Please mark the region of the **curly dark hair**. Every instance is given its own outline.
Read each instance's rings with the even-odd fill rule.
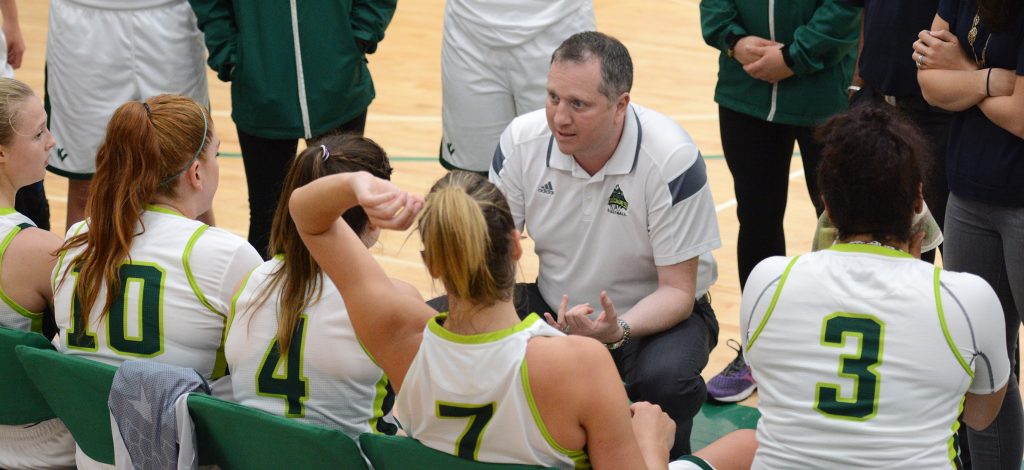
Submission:
[[[824,148],[817,175],[822,197],[829,210],[829,215],[841,238],[857,234],[869,234],[877,241],[893,244],[909,241],[915,203],[921,191],[924,171],[922,165],[928,161],[929,145],[915,125],[897,109],[887,105],[861,106],[834,117],[818,129],[818,137]]]

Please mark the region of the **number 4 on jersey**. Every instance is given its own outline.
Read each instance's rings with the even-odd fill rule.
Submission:
[[[284,399],[286,403],[285,416],[292,418],[304,416],[304,402],[308,397],[308,381],[302,371],[302,358],[306,320],[306,315],[301,315],[298,321],[289,348],[287,356],[282,358],[280,352],[279,341],[275,339],[268,348],[256,378],[256,390],[259,395],[277,397]]]

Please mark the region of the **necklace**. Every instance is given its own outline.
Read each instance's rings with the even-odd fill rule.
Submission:
[[[896,251],[904,252],[905,251],[895,247],[889,245],[883,244],[877,241],[863,241],[855,240],[853,241],[848,241],[842,242],[848,244],[869,245],[881,247],[890,249]]]
[[[988,33],[984,44],[980,60],[979,60],[977,52],[975,48],[975,43],[979,32],[980,14],[980,9],[973,19],[971,28],[968,34],[968,41],[975,59],[976,64],[981,68],[985,68],[987,50],[991,37],[991,33]]]

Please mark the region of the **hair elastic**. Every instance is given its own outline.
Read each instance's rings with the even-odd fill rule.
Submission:
[[[990,87],[990,81],[992,72],[992,68],[989,68],[987,73],[986,82],[986,96],[988,97],[992,97]]]
[[[150,107],[148,103],[144,102],[142,103],[147,114],[148,119],[149,118],[152,118],[152,112]]]
[[[162,186],[174,180],[184,173],[199,156],[205,146],[207,137],[208,125],[206,114],[203,109],[197,102],[197,107],[199,107],[201,115],[203,119],[203,136],[199,147],[193,156],[178,172],[163,179],[158,184],[158,186]]]
[[[321,144],[320,147],[322,151],[322,159],[323,161],[327,161],[330,156],[330,152],[326,146],[327,145]]]

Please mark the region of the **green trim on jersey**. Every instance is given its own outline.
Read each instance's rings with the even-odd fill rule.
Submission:
[[[375,394],[371,409],[372,413],[372,417],[367,422],[373,434],[384,434],[378,428],[378,422],[384,415],[383,406],[388,394],[387,387],[389,380],[386,374],[382,371],[380,380],[378,380],[375,386]]]
[[[768,308],[757,328],[748,341],[747,348],[748,353],[752,348],[756,340],[759,336],[764,328],[774,310],[782,290],[783,286],[787,279],[791,269],[796,263],[800,256],[797,256],[792,259],[783,272],[780,279]]]
[[[0,285],[0,298],[6,305],[19,314],[31,321],[30,331],[42,333],[42,326],[43,316],[42,312],[36,313],[30,311],[19,304],[7,294],[2,285]],[[23,230],[27,224],[20,224],[13,228],[0,244],[0,269],[2,269],[3,258],[9,245],[13,240],[15,236]],[[9,215],[16,212],[12,209],[8,208],[0,208],[0,216],[5,215]]]
[[[375,366],[382,369],[382,368],[378,362],[374,357],[368,350],[356,334],[355,338],[358,344],[362,350],[370,360]],[[354,327],[353,330],[354,332]]]
[[[448,331],[440,323],[447,318],[449,313],[445,312],[436,316],[428,322],[428,329],[438,336],[449,341],[462,344],[482,344],[497,341],[527,329],[541,319],[535,314],[531,314],[514,326],[500,330],[472,335],[462,335]]]
[[[960,422],[958,418],[963,415],[964,405],[966,396],[962,396],[958,406],[958,410],[951,426],[951,434],[947,444],[947,454],[951,464],[951,468],[956,469],[962,468],[962,464],[959,464],[959,449],[957,437],[960,426]]]
[[[699,457],[692,455],[684,455],[677,459],[677,461],[685,461],[693,464],[703,470],[716,470],[704,460]]]
[[[574,468],[579,469],[586,469],[591,468],[588,455],[585,450],[568,450],[558,444],[550,434],[540,414],[533,396],[529,380],[527,364],[524,356],[520,369],[521,380],[524,393],[532,415],[534,422],[544,438],[551,447],[558,452],[564,454],[574,462]]]
[[[0,216],[4,216],[13,214],[17,212],[14,208],[10,207],[0,207]]]
[[[63,250],[60,255],[58,259],[57,264],[53,272],[51,283],[53,290],[56,291],[58,286],[57,281],[58,274],[62,271],[63,265],[64,260],[68,251],[69,250]],[[72,236],[72,238],[78,236],[82,230],[82,229],[88,224],[84,221],[78,223],[78,227],[75,232]]]
[[[257,266],[250,270],[243,279],[238,289],[232,298],[229,310],[229,315],[226,322],[223,337],[222,344],[226,343],[226,339],[229,333],[234,321],[237,309],[237,304],[240,297],[244,291],[254,272],[259,266]]]
[[[189,240],[182,255],[182,263],[190,286],[200,302],[212,312],[226,319],[227,315],[216,310],[209,302],[201,290],[191,271],[190,262],[190,257],[195,244],[199,238],[210,226],[203,224],[196,230]]]
[[[164,214],[178,216],[186,218],[183,214],[175,210],[168,208],[163,207],[153,204],[148,204],[145,208],[145,210]]]
[[[913,258],[913,256],[905,252],[885,247],[865,244],[858,244],[842,243],[831,246],[829,249],[840,252],[857,253],[863,253],[894,257],[899,258]]]
[[[941,299],[941,282],[940,278],[941,268],[935,266],[933,278],[933,285],[937,311],[941,327],[946,341],[951,350],[959,363],[973,381],[975,374],[969,364],[960,353],[948,329]]]
[[[215,354],[215,362],[211,374],[211,380],[215,380],[228,375],[228,367],[225,350],[225,341],[222,339]]]

